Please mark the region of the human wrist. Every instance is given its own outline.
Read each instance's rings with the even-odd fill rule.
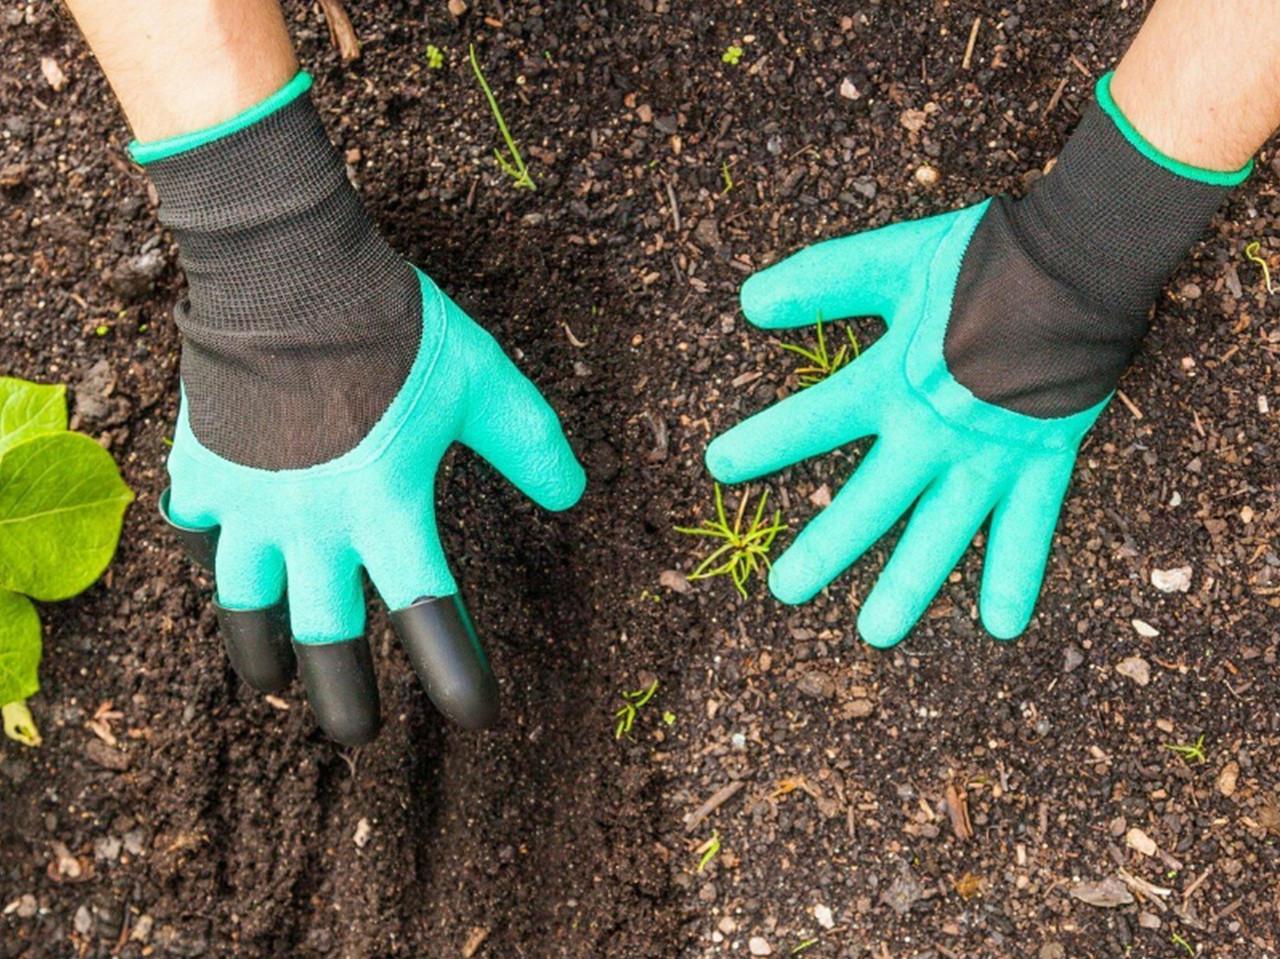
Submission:
[[[1144,314],[1168,278],[1211,221],[1230,188],[1248,176],[1252,163],[1234,171],[1214,171],[1194,167],[1161,153],[1129,122],[1110,94],[1110,73],[1097,82],[1097,100],[1088,106],[1078,126],[1049,173],[1035,184],[1024,198],[1011,206],[1011,223],[1020,242],[1041,267],[1104,309],[1129,315]]]
[[[368,291],[395,285],[410,299],[416,286],[409,267],[385,244],[347,178],[345,164],[330,140],[308,91],[311,78],[300,72],[288,85],[236,117],[210,130],[133,150],[142,154],[160,200],[158,218],[177,238],[180,259],[188,277],[191,309],[178,319],[189,338],[208,328],[277,333],[303,321],[297,306],[324,298],[337,302],[352,295],[351,284]]]
[[[301,468],[334,458],[354,447],[386,410],[408,375],[423,337],[423,302],[419,276],[384,242],[347,177],[345,162],[330,140],[303,81],[296,81],[243,116],[174,150],[165,149],[145,166],[159,197],[158,219],[173,232],[189,287],[174,314],[184,342],[181,372],[191,432],[212,452],[237,464],[272,470]]]

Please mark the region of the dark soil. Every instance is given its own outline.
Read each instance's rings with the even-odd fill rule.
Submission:
[[[707,515],[712,492],[700,458],[708,438],[792,389],[789,356],[737,314],[735,292],[747,273],[813,241],[1022,189],[1064,141],[1099,74],[1114,63],[1141,18],[1140,3],[801,3],[477,3],[457,22],[438,1],[352,5],[364,57],[341,65],[317,10],[290,3],[300,54],[365,198],[394,241],[491,328],[558,407],[593,480],[583,504],[562,517],[540,513],[469,454],[454,454],[439,479],[444,535],[503,686],[504,723],[482,736],[445,727],[428,706],[380,612],[371,621],[387,726],[376,744],[346,755],[318,733],[297,687],[272,704],[240,684],[225,662],[207,602],[211,583],[181,556],[154,513],[175,406],[178,340],[168,312],[182,282],[106,84],[69,20],[42,4],[8,4],[0,24],[0,373],[73,384],[78,425],[112,449],[137,494],[112,571],[81,598],[42,609],[48,633],[42,692],[33,702],[46,745],[0,750],[0,956],[698,957],[746,955],[757,936],[778,956],[859,957],[1274,956],[1280,936],[1280,502],[1280,312],[1242,248],[1256,239],[1280,275],[1280,163],[1273,144],[1163,296],[1147,348],[1122,386],[1136,411],[1117,401],[1083,451],[1036,621],[1018,644],[997,645],[976,624],[979,556],[968,556],[917,631],[897,650],[879,654],[859,645],[852,622],[888,546],[803,609],[782,608],[759,583],[744,603],[723,580],[673,590],[698,555],[671,527]],[[464,59],[474,40],[540,188],[516,194],[492,163],[498,135]],[[850,471],[856,449],[793,469],[767,483],[795,531]],[[1077,884],[1123,873],[1171,891],[1108,909],[1072,897]],[[611,724],[622,693],[659,679],[659,691],[621,742]],[[1190,592],[1158,592],[1151,570],[1191,566]],[[691,830],[684,817],[732,782],[743,786]],[[1204,736],[1206,763],[1190,765],[1166,747]],[[68,78],[59,92],[42,77],[40,57],[54,57]],[[1130,656],[1148,665],[1146,686],[1116,670]],[[425,68],[427,43],[446,49],[444,69]],[[982,15],[969,70],[961,66],[973,19]],[[700,872],[701,845],[715,833],[722,848]],[[951,820],[965,806],[974,835],[962,840]],[[119,742],[111,748],[87,724],[97,716]],[[932,187],[915,177],[924,163],[940,174]]]

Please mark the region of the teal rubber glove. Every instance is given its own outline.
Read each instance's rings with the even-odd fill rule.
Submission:
[[[319,724],[331,737],[351,746],[371,740],[381,723],[379,698],[370,647],[364,638],[366,576],[386,604],[409,659],[434,704],[448,717],[469,728],[483,728],[497,719],[497,686],[445,558],[435,523],[434,477],[442,456],[455,440],[473,449],[540,505],[557,511],[575,503],[586,481],[551,407],[487,334],[427,277],[390,249],[369,219],[308,95],[311,78],[303,72],[266,101],[213,129],[158,143],[133,145],[132,156],[148,169],[161,200],[159,217],[175,233],[190,295],[176,312],[183,338],[182,397],[162,511],[195,556],[215,570],[215,609],[231,663],[248,683],[263,692],[281,688],[299,672]]]
[[[909,513],[905,530],[858,614],[858,631],[874,647],[892,647],[910,631],[985,522],[989,524],[979,606],[982,622],[997,639],[1012,639],[1025,629],[1035,608],[1059,511],[1081,440],[1105,407],[1146,328],[1150,305],[1164,282],[1208,223],[1229,187],[1244,180],[1253,164],[1228,172],[1196,169],[1159,153],[1122,115],[1110,95],[1108,74],[1054,168],[1020,201],[1001,196],[968,209],[819,244],[749,278],[742,291],[742,307],[750,322],[769,330],[861,315],[883,316],[888,332],[863,355],[825,380],[738,425],[710,443],[705,460],[714,477],[726,483],[744,482],[871,435],[877,438],[851,479],[774,564],[768,581],[776,597],[791,604],[808,601]]]
[[[586,479],[549,405],[494,341],[421,272],[423,344],[401,390],[370,432],[348,453],[306,469],[271,471],[241,466],[207,449],[192,432],[184,396],[168,466],[171,484],[164,510],[171,523],[195,533],[217,528],[214,564],[220,619],[229,644],[257,644],[257,650],[229,650],[248,678],[273,638],[270,624],[236,626],[236,616],[287,605],[288,623],[311,703],[327,732],[343,743],[367,742],[377,730],[377,695],[365,640],[365,573],[381,597],[431,698],[447,716],[472,729],[493,723],[497,696],[489,668],[462,606],[436,529],[433,478],[446,449],[457,440],[480,455],[539,505],[554,511],[569,508],[580,498]],[[282,681],[274,678],[253,685],[270,689]]]
[[[872,435],[879,437],[850,480],[773,565],[768,584],[780,601],[805,603],[854,562],[909,511],[911,520],[858,616],[858,630],[868,643],[882,648],[898,643],[916,622],[985,521],[991,517],[980,604],[983,623],[993,635],[1008,640],[1023,631],[1035,605],[1057,517],[1081,439],[1105,406],[1105,400],[1075,415],[1053,420],[1037,419],[984,402],[955,380],[945,364],[942,345],[961,260],[973,232],[988,204],[816,245],[750,278],[741,292],[746,318],[765,330],[811,325],[820,317],[882,316],[889,327],[886,334],[851,364],[819,383],[748,419],[713,441],[705,454],[708,468],[720,482],[741,483]]]

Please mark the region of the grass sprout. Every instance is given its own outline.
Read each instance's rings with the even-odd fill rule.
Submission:
[[[1175,931],[1171,936],[1171,942],[1185,950],[1193,958],[1196,954],[1196,950],[1188,941]]]
[[[718,831],[713,831],[713,835],[694,852],[700,852],[701,856],[696,871],[699,873],[703,872],[705,868],[718,854],[721,848],[721,843]]]
[[[721,173],[722,181],[724,185],[720,195],[726,195],[732,191],[735,185],[727,160],[722,163]]]
[[[639,710],[648,703],[658,689],[659,682],[656,678],[647,688],[633,691],[625,691],[621,694],[623,701],[623,706],[614,713],[615,723],[615,739],[620,739],[631,732],[634,722],[638,715]]]
[[[1272,279],[1268,263],[1261,255],[1261,243],[1256,240],[1249,243],[1244,250],[1246,258],[1258,265],[1262,273],[1264,285],[1269,295],[1276,292]]]
[[[790,955],[798,955],[806,951],[818,943],[820,939],[812,938],[803,941],[791,948]]]
[[[796,355],[805,361],[805,365],[798,367],[794,372],[802,389],[815,385],[830,377],[860,355],[860,345],[852,329],[846,327],[847,342],[841,344],[833,354],[828,344],[824,329],[824,322],[820,314],[817,321],[817,346],[811,349],[792,343],[782,343],[781,348]]]
[[[1202,733],[1194,744],[1166,744],[1165,748],[1178,755],[1190,765],[1204,764],[1207,760],[1205,749],[1205,737]]]
[[[677,532],[691,536],[701,536],[724,542],[703,560],[686,579],[693,581],[728,575],[743,598],[747,596],[746,584],[754,573],[763,575],[770,566],[769,553],[778,534],[788,527],[781,520],[781,510],[775,510],[771,521],[765,519],[768,491],[762,492],[750,524],[744,527],[750,491],[744,491],[731,526],[727,516],[721,487],[716,483],[714,488],[716,515],[698,527],[676,527]]]
[[[518,147],[506,123],[495,96],[479,65],[474,44],[470,44],[469,55],[471,66],[499,128],[508,152],[504,153],[501,149],[495,149],[494,153],[499,166],[511,179],[515,189],[523,189],[536,190],[536,186],[529,172]]]

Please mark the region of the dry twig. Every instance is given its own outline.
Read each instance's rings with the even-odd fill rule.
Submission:
[[[360,57],[361,45],[349,17],[341,0],[317,0],[325,17],[333,44],[338,48],[343,62],[350,62]]]

